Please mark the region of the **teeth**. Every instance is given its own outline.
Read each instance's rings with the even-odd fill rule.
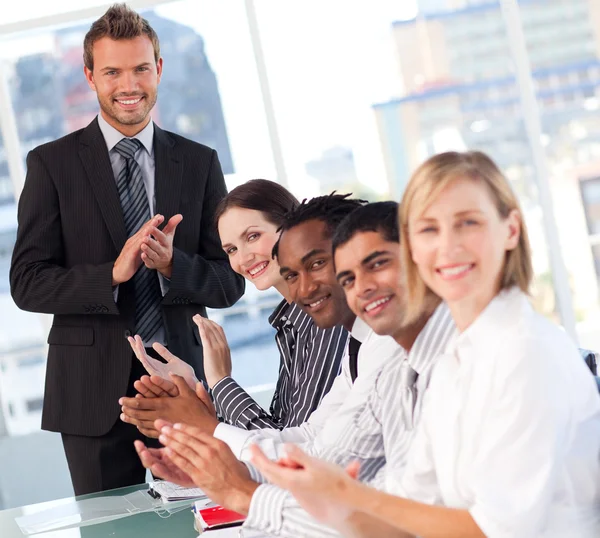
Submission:
[[[263,270],[268,264],[268,262],[263,262],[258,266],[254,268],[249,271],[250,275],[254,276],[256,274]]]
[[[324,297],[314,303],[310,303],[309,306],[311,308],[313,308],[321,304],[326,298],[327,297]]]
[[[440,270],[440,271],[443,275],[452,276],[459,274],[469,269],[470,268],[470,264],[467,265],[459,266],[451,268],[441,269]]]
[[[119,100],[119,101],[121,104],[130,105],[138,103],[141,99],[142,98],[137,98],[139,99],[127,100]]]
[[[372,310],[378,306],[386,303],[392,298],[390,297],[386,297],[373,302],[368,304],[365,308],[365,311],[368,312]]]

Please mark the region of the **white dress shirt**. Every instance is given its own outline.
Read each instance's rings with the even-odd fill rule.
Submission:
[[[311,455],[344,467],[355,460],[360,463],[359,479],[378,489],[384,489],[388,483],[394,484],[398,482],[406,465],[407,454],[414,436],[413,426],[418,419],[423,398],[433,366],[457,330],[446,306],[442,304],[430,318],[416,339],[409,352],[397,345],[397,351],[391,360],[383,361],[376,370],[359,366],[359,375],[345,402],[330,419],[333,426],[337,426],[338,415],[343,417],[344,429],[326,425],[312,442],[305,444],[304,448]],[[338,535],[334,530],[316,521],[303,510],[289,492],[272,485],[262,484],[253,494],[245,527],[266,532],[270,536],[285,538],[297,538],[301,536],[328,538]],[[408,387],[416,388],[416,399],[406,399]],[[406,375],[409,367],[418,377]]]
[[[344,408],[344,404],[353,388],[356,392],[363,385],[370,386],[368,379],[370,375],[378,371],[385,361],[397,359],[405,351],[390,337],[377,335],[361,320],[357,317],[350,333],[362,343],[358,355],[358,377],[354,385],[351,379],[347,349],[342,360],[342,370],[335,380],[330,391],[323,399],[319,407],[312,413],[307,422],[298,427],[286,428],[282,430],[262,429],[249,431],[222,423],[217,426],[214,437],[227,443],[237,457],[243,461],[248,461],[250,456],[249,449],[250,444],[258,444],[270,459],[276,459],[283,455],[281,451],[284,443],[295,443],[301,445],[315,440],[319,434],[322,439],[338,438],[354,415],[354,409],[348,405]]]
[[[143,146],[136,151],[135,159],[140,167],[150,209],[150,217],[154,216],[156,207],[155,194],[155,163],[153,147],[154,127],[152,119],[146,127],[133,137],[139,140]],[[108,123],[101,114],[98,114],[98,124],[106,143],[113,172],[116,181],[125,165],[125,158],[117,152],[114,148],[122,139],[127,137]],[[151,347],[152,343],[157,342],[166,344],[164,328],[162,324],[149,341],[144,342],[145,347]],[[169,280],[157,271],[162,295],[166,295],[169,289]],[[118,286],[114,286],[113,295],[116,304],[118,298]]]
[[[493,538],[570,537],[599,537],[600,532],[594,521],[599,509],[600,400],[594,380],[567,334],[533,310],[526,296],[517,287],[500,293],[471,325],[453,341],[435,366],[426,396],[422,415],[398,493],[414,500],[468,510],[484,534]]]

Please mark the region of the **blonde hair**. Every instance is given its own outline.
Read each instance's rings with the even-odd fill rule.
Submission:
[[[533,274],[530,246],[527,231],[518,200],[508,181],[490,157],[478,151],[448,152],[435,155],[419,166],[412,176],[406,188],[399,210],[401,257],[405,278],[405,287],[407,299],[405,314],[405,322],[409,323],[416,320],[434,304],[439,304],[440,299],[423,281],[413,260],[409,234],[409,219],[411,215],[421,215],[450,183],[460,178],[468,178],[481,182],[486,185],[500,216],[505,219],[514,210],[518,211],[520,222],[520,231],[519,242],[515,249],[506,252],[504,265],[501,276],[501,289],[517,286],[527,294]]]

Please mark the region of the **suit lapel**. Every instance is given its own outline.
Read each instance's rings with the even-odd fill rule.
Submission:
[[[155,124],[154,129],[155,182],[156,210],[156,214],[162,214],[165,218],[165,222],[179,212],[183,169],[183,159],[178,151],[173,138]]]
[[[99,205],[109,233],[117,251],[121,251],[127,239],[127,235],[120,202],[106,144],[96,118],[82,133],[79,152],[86,174]]]

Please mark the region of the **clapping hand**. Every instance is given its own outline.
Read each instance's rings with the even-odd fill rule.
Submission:
[[[204,370],[207,382],[211,389],[222,379],[231,375],[232,371],[231,354],[224,331],[217,323],[196,314],[192,319],[198,328],[203,348],[204,366]]]
[[[196,487],[190,476],[185,473],[170,460],[166,454],[164,448],[148,448],[142,441],[136,440],[134,443],[136,450],[144,467],[152,472],[153,475],[187,488]]]
[[[158,420],[154,427],[161,432],[159,439],[165,447],[165,454],[171,462],[177,466],[184,475],[189,476],[196,486],[202,489],[214,502],[243,514],[248,514],[251,497],[259,485],[250,478],[248,468],[237,459],[227,444],[207,434],[197,427],[179,423],[174,425]]]
[[[154,427],[155,421],[159,419],[166,420],[170,422],[184,422],[193,424],[200,430],[212,435],[219,423],[212,400],[200,382],[196,384],[195,391],[190,388],[182,377],[172,374],[171,378],[177,390],[177,394],[173,396],[169,393],[164,396],[143,397],[139,394],[132,398],[124,397],[119,399],[122,412],[120,417],[122,421],[136,426],[140,432],[148,437],[157,438],[159,433]]]
[[[251,461],[269,482],[289,491],[304,509],[319,521],[337,528],[346,521],[355,510],[352,500],[354,490],[361,485],[356,479],[360,465],[356,462],[351,463],[345,470],[335,465],[309,456],[295,445],[285,445],[287,456],[276,462],[269,460],[256,444],[250,447],[252,455]]]
[[[170,373],[181,376],[192,390],[196,390],[196,385],[198,381],[192,366],[183,361],[168,351],[167,348],[157,343],[153,343],[153,349],[167,362],[165,363],[148,356],[145,350],[143,342],[140,336],[136,335],[135,338],[129,336],[128,340],[136,356],[140,361],[150,376],[157,376],[167,381],[171,382]]]
[[[177,227],[184,218],[180,213],[170,218],[161,232],[156,225],[150,229],[150,233],[145,235],[141,242],[141,261],[150,269],[155,269],[167,278],[171,278],[172,273],[173,253],[173,243],[175,232]]]

